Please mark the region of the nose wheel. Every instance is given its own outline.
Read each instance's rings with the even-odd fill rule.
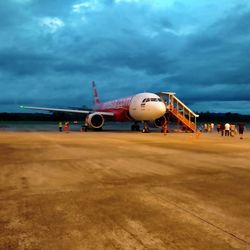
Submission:
[[[149,127],[147,121],[144,121],[143,123],[144,127],[143,128],[142,133],[150,133]]]

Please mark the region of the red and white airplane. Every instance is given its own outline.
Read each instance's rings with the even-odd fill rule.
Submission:
[[[78,113],[87,114],[86,121],[88,127],[95,129],[101,129],[105,122],[105,117],[111,117],[115,121],[134,121],[135,123],[139,121],[153,121],[164,116],[166,112],[166,108],[165,104],[159,96],[153,93],[140,93],[133,96],[128,97],[109,101],[105,102],[100,102],[96,89],[95,82],[92,82],[94,95],[94,105],[92,111],[86,110],[64,109],[42,107],[22,106],[20,107],[23,108],[46,111],[55,112],[61,112]],[[135,124],[130,128],[133,130],[139,130],[139,126]]]

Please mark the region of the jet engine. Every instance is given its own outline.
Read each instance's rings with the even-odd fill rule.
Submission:
[[[94,129],[98,129],[102,128],[102,127],[104,124],[104,117],[100,114],[95,113],[91,114],[86,117],[86,121],[89,127]]]

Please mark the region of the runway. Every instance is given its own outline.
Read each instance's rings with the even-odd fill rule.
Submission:
[[[237,137],[222,137],[216,134],[205,134],[173,133],[164,135],[160,133],[104,132],[71,133],[43,132],[2,132],[0,134],[0,166],[1,170],[0,181],[0,249],[114,249],[250,249],[250,134],[246,133],[243,141]]]

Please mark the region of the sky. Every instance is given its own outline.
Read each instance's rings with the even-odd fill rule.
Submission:
[[[92,107],[92,94],[91,81],[95,80],[101,101],[130,96],[140,92],[172,92],[192,109],[197,112],[236,112],[250,115],[250,0],[107,0],[8,0],[0,2],[0,105],[0,112],[20,112],[19,105],[27,105],[53,107],[78,107],[85,105]]]

